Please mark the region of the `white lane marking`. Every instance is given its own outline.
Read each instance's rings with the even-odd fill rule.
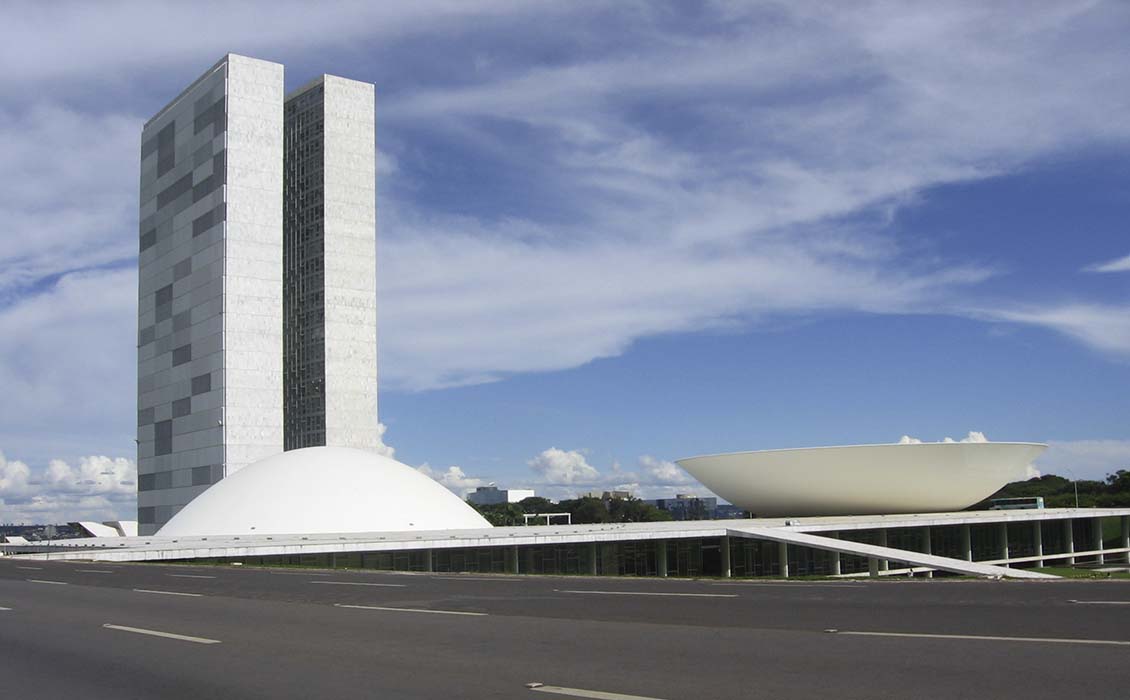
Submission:
[[[38,583],[42,584],[61,585],[67,585],[67,582],[55,581],[51,580],[47,580],[27,579],[28,582]]]
[[[159,594],[190,597],[203,597],[203,594],[181,592],[165,591],[146,589],[131,589],[135,592],[138,592],[152,594]]]
[[[85,573],[110,574],[116,573],[115,572],[108,570],[79,569],[75,569],[76,572]]]
[[[38,567],[20,566],[16,566],[15,568],[23,570],[43,570],[43,567]]]
[[[462,611],[454,611],[423,609],[392,607],[376,606],[356,605],[335,603],[334,606],[342,608],[387,611],[450,615],[467,616],[487,616],[487,613]]]
[[[132,627],[115,625],[107,623],[103,625],[104,628],[146,635],[204,644],[220,644],[220,640],[190,636]]]
[[[590,590],[573,590],[553,589],[557,592],[575,594],[616,595],[655,596],[694,597],[723,598],[735,598],[740,597],[736,594],[691,593],[665,592],[642,592],[620,591]]]
[[[353,582],[331,581],[310,581],[311,584],[335,585],[358,586],[383,587],[406,587],[406,584],[375,583],[365,582]]]
[[[712,586],[729,587],[766,587],[786,589],[809,587],[816,587],[842,589],[855,589],[859,590],[867,588],[866,584],[855,583],[835,584],[790,583],[788,582],[780,583],[713,583]]]
[[[596,700],[663,700],[650,696],[633,695],[610,692],[544,685],[539,683],[531,683],[526,685],[531,691],[576,697],[589,698]]]
[[[1027,642],[1067,644],[1098,645],[1130,646],[1130,641],[1065,638],[1018,637],[996,636],[911,633],[849,631],[839,630],[834,633],[841,635],[913,638],[990,641]]]
[[[495,582],[518,583],[524,582],[520,579],[510,578],[470,577],[456,577],[434,576],[432,580],[465,581],[484,581]]]
[[[1109,601],[1087,600],[1076,600],[1069,600],[1070,603],[1077,604],[1100,605],[1130,605],[1130,601]]]
[[[274,575],[282,575],[305,576],[330,576],[331,574],[326,573],[291,571],[268,571],[267,573]]]
[[[217,578],[216,576],[204,575],[178,574],[167,574],[167,576],[172,577],[184,578],[201,579],[213,579]]]
[[[0,607],[0,611],[10,611],[13,609],[6,607]]]

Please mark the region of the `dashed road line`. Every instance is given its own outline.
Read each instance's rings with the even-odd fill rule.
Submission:
[[[14,567],[17,569],[26,570],[43,570],[43,567],[18,566]]]
[[[84,573],[111,574],[115,573],[114,571],[106,570],[82,569],[75,569],[75,572]]]
[[[440,576],[432,576],[431,580],[464,581],[480,581],[495,582],[518,583],[522,583],[523,579],[511,578],[474,577]]]
[[[323,581],[308,581],[312,584],[333,585],[356,586],[381,587],[406,587],[407,584],[376,583],[366,582]]]
[[[177,574],[167,574],[167,576],[172,577],[184,578],[201,579],[216,579],[216,576],[206,575]]]
[[[25,579],[29,582],[42,584],[59,585],[67,585],[67,582],[49,580],[29,579]]]
[[[418,613],[447,615],[466,616],[487,616],[489,613],[462,611],[455,611],[424,609],[393,607],[357,605],[335,603],[334,607],[353,609]]]
[[[595,700],[663,700],[652,696],[643,696],[593,690],[544,685],[540,683],[529,683],[525,686],[532,691],[567,696],[589,698]]]
[[[1068,644],[1091,645],[1130,646],[1130,641],[1068,638],[1017,637],[972,635],[938,634],[856,631],[834,630],[825,630],[839,635],[935,639],[985,641]]]
[[[740,597],[736,594],[692,593],[666,592],[643,592],[621,591],[593,590],[576,590],[554,589],[555,592],[575,594],[642,596],[683,597],[724,598],[735,598]]]
[[[271,575],[280,575],[303,576],[329,576],[332,574],[313,572],[291,571],[268,571],[267,573]],[[255,571],[253,568],[251,571]]]
[[[195,593],[180,592],[145,589],[131,589],[136,592],[151,594],[158,594],[189,597],[203,597],[203,594]]]
[[[736,582],[732,583],[713,583],[712,586],[727,587],[766,587],[784,589],[815,587],[841,589],[850,589],[863,590],[869,587],[867,584],[855,583],[833,584],[835,583],[824,584],[785,582],[777,583]]]
[[[1073,600],[1075,599],[1067,601],[1074,604],[1097,605],[1130,605],[1130,601],[1110,601],[1088,600]]]
[[[165,638],[202,644],[220,644],[220,640],[191,636],[153,630],[110,624],[103,624],[103,628]]]
[[[0,607],[0,611],[12,611],[12,608],[6,607]]]

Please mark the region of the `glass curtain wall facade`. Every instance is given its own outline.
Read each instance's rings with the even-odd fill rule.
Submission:
[[[284,295],[285,449],[324,445],[374,449],[380,444],[377,423],[375,158],[374,90],[373,85],[326,75],[293,92],[285,102],[285,138]]]

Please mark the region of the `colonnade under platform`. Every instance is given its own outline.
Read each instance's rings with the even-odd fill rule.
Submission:
[[[487,530],[275,536],[163,540],[157,537],[119,539],[113,547],[73,541],[38,555],[23,547],[8,552],[38,557],[129,561],[187,561],[275,566],[307,566],[427,572],[680,577],[834,577],[950,574],[1026,578],[1048,576],[1031,570],[1046,567],[1130,567],[1130,508],[1109,509],[1046,509],[785,519],[769,519],[491,528]]]

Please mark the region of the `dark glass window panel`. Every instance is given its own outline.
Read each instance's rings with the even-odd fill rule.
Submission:
[[[172,365],[175,366],[189,362],[191,359],[191,344],[187,344],[173,349],[172,353]]]
[[[189,415],[191,412],[191,397],[184,398],[175,400],[172,404],[172,412],[173,418],[183,417]]]
[[[211,483],[211,466],[203,466],[192,469],[192,486],[207,485]]]
[[[172,202],[182,195],[193,190],[193,180],[192,173],[188,173],[157,194],[157,206],[159,210]]]
[[[191,381],[191,387],[192,395],[196,395],[205,393],[211,390],[211,373],[193,377]]]
[[[139,250],[142,251],[146,250],[156,244],[157,236],[156,229],[151,229],[141,236]]]
[[[157,176],[160,177],[175,167],[175,119],[160,130],[157,136],[157,153],[158,157],[157,166]]]
[[[155,423],[155,454],[160,455],[171,454],[172,450],[172,420],[165,420]]]

